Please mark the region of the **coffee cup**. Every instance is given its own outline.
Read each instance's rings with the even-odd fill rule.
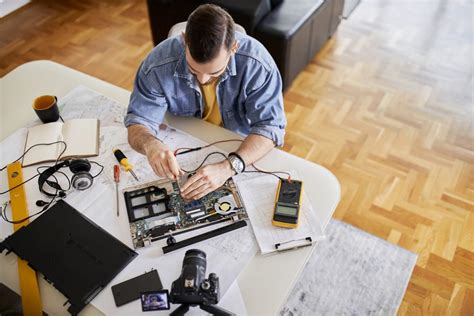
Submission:
[[[32,106],[39,118],[44,123],[56,122],[60,117],[59,109],[57,103],[57,97],[49,95],[42,95],[44,96],[37,97],[34,101]]]

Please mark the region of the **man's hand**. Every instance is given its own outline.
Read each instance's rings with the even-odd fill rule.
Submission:
[[[146,156],[150,165],[154,171],[158,176],[163,177],[170,179],[176,180],[182,173],[176,158],[173,152],[165,145],[158,140],[154,139],[146,143],[143,148]]]
[[[184,199],[189,200],[198,199],[215,190],[224,184],[224,182],[236,173],[232,170],[228,161],[224,160],[223,162],[207,165],[201,168],[191,177],[188,180],[181,188],[181,194]]]

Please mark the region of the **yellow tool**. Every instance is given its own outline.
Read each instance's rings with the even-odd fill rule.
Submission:
[[[303,186],[302,181],[287,179],[280,179],[277,192],[273,218],[271,223],[275,226],[287,228],[297,228],[299,223],[298,221],[299,217]]]
[[[18,266],[20,286],[23,310],[23,315],[42,315],[42,305],[36,273],[33,269],[29,267],[27,262],[18,258]],[[18,161],[7,166],[8,181],[12,211],[12,221],[16,222],[28,217],[28,214],[25,191],[23,185],[23,177],[21,163]],[[26,220],[19,223],[15,223],[13,227],[15,231],[23,226],[28,224],[30,220]]]
[[[135,180],[139,181],[139,180],[136,174],[135,174],[132,169],[134,167],[129,163],[127,158],[120,149],[114,149],[113,151],[114,155],[119,163],[124,167],[125,171],[130,172],[135,179]]]

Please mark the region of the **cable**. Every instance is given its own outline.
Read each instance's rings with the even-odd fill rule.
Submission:
[[[57,165],[59,160],[66,150],[67,148],[67,144],[63,141],[54,141],[56,142],[48,143],[41,143],[30,146],[19,158],[11,162],[12,163],[18,161],[24,157],[32,148],[42,145],[47,146],[62,143],[64,146],[63,150],[60,153],[55,161],[54,166]],[[40,174],[37,169],[38,174],[35,175],[19,184],[15,186],[14,187],[2,192],[0,192],[0,196],[1,195],[5,194],[13,190],[39,176]],[[8,165],[7,163],[7,165],[1,168],[0,171],[3,171]]]
[[[72,185],[71,182],[71,181],[67,175],[63,172],[59,170],[58,170],[54,173],[58,173],[63,175],[66,179],[68,183],[68,187],[64,190],[61,191],[68,191],[70,190]],[[55,177],[56,183],[53,182],[47,179],[45,181],[49,186],[53,188],[57,187],[60,188],[59,183],[57,180]],[[41,166],[36,168],[39,175],[43,173],[39,170],[42,168],[47,168],[45,169],[52,168],[49,166]],[[48,193],[44,188],[43,187],[43,191],[47,193]],[[50,193],[53,194],[57,194],[57,190],[56,193]],[[57,186],[53,185],[56,184],[57,184]],[[55,189],[58,190],[60,190],[59,189]]]
[[[204,164],[205,162],[210,156],[218,154],[224,157],[224,159],[227,159],[227,156],[221,152],[211,152],[206,156],[198,167],[191,171],[189,171],[182,169],[184,172],[189,173],[193,173],[200,169]]]
[[[0,192],[0,196],[1,195],[5,194],[19,187],[32,180],[40,175],[41,174],[37,174],[33,176],[27,180],[15,186],[14,187],[2,192]]]
[[[104,168],[104,166],[95,161],[90,161],[90,162],[95,164],[99,166],[101,168],[99,172],[95,175],[91,177],[93,178],[96,178],[98,176],[103,172]]]
[[[204,146],[191,148],[186,147],[182,147],[178,148],[174,151],[174,155],[176,156],[196,151],[210,147],[219,143],[230,142],[244,142],[240,139],[225,139],[227,140],[222,140],[211,143]],[[266,171],[256,167],[254,163],[250,165],[257,170],[248,170],[244,171],[244,173],[261,173],[275,176],[276,177],[281,180],[284,180],[284,178],[277,175],[278,174],[284,174],[288,176],[287,179],[291,181],[291,177],[290,173],[283,171]],[[218,154],[222,155],[225,159],[229,159],[226,155],[220,152],[212,152],[206,156],[202,162],[199,167],[191,171],[187,171],[182,169],[184,172],[191,173],[195,172],[202,167],[204,163],[210,156],[214,154]]]
[[[210,143],[204,146],[191,148],[184,147],[178,148],[174,151],[174,154],[175,156],[192,152],[207,148],[220,143],[231,142],[243,142],[243,140],[239,139],[225,139],[227,140],[222,140]]]
[[[12,162],[18,161],[24,157],[31,149],[37,146],[47,146],[62,143],[64,147],[56,159],[53,166],[41,166],[36,168],[37,174],[17,185],[3,192],[0,192],[0,196],[1,195],[5,194],[23,185],[42,174],[40,170],[42,168],[50,168],[56,166],[67,148],[67,144],[63,141],[57,141],[50,143],[41,143],[33,145],[26,150],[20,157]],[[54,188],[55,190],[54,196],[51,199],[41,210],[22,219],[15,221],[9,220],[6,214],[6,209],[9,202],[4,203],[3,207],[0,207],[0,217],[4,219],[6,222],[14,224],[22,223],[23,222],[46,211],[54,202],[58,196],[60,189],[58,178],[54,174],[49,177],[53,177],[55,182],[50,182],[58,184],[58,187],[52,186],[50,183],[50,187]],[[95,178],[101,174],[104,170],[104,166],[99,163],[94,161],[89,161],[95,164],[101,168],[99,172],[91,178]],[[61,174],[67,179],[68,183],[67,191],[71,189],[71,181],[67,175],[63,172],[58,170],[56,172]],[[1,168],[0,171],[3,171],[9,164]]]
[[[23,222],[33,217],[41,214],[47,210],[56,199],[57,198],[59,189],[56,189],[55,195],[53,197],[41,210],[24,218],[20,219],[21,220],[12,221],[7,218],[6,211],[7,207],[5,205],[5,207],[1,209],[0,216],[7,222],[13,224],[18,224]],[[56,182],[58,182],[58,180],[55,175],[52,175]]]
[[[54,141],[56,142],[46,143],[39,143],[31,146],[18,158],[11,162],[12,163],[21,159],[32,149],[35,147],[40,146],[45,146],[52,145],[60,143],[64,144],[65,146],[64,150],[62,151],[56,160],[56,162],[58,161],[60,156],[64,153],[67,147],[67,144],[63,141]],[[6,165],[0,169],[0,171],[2,171],[10,164],[8,164]]]
[[[283,171],[266,171],[256,167],[255,164],[251,164],[252,167],[256,169],[255,171],[251,170],[247,170],[242,173],[261,173],[275,176],[276,177],[281,180],[284,180],[284,178],[277,175],[278,174],[285,174],[289,177],[286,179],[291,180],[291,176],[290,173]]]

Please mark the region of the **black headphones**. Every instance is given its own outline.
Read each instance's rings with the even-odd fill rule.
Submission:
[[[73,176],[70,182],[73,187],[78,190],[85,190],[93,184],[93,178],[96,176],[92,176],[89,172],[91,169],[91,163],[86,159],[70,159],[48,168],[39,175],[38,184],[40,192],[52,198],[58,197],[63,198],[67,195],[65,191],[57,181],[52,181],[48,179],[63,167],[68,167],[73,174]],[[46,184],[57,191],[54,193],[48,192],[42,187]],[[35,203],[39,206],[47,205],[46,202],[40,200]]]

